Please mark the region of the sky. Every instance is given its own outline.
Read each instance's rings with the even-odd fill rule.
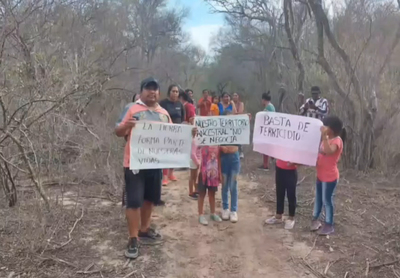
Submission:
[[[222,26],[224,21],[223,15],[211,13],[209,6],[204,0],[169,0],[169,7],[178,6],[176,5],[188,7],[190,9],[190,13],[184,24],[184,30],[190,34],[193,42],[195,44],[202,47],[207,53],[210,53],[210,48],[209,44],[211,39],[213,35],[215,35]]]

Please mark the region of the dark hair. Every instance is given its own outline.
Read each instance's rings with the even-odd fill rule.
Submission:
[[[231,97],[229,93],[225,92],[224,91],[221,95],[222,99],[225,95],[229,95],[227,96]]]
[[[213,95],[212,98],[212,102],[214,102],[214,99],[217,98],[219,102],[220,100],[220,99],[217,95]]]
[[[191,89],[187,89],[184,91],[188,94],[190,92],[194,93],[193,92],[193,90]]]
[[[206,92],[210,93],[209,92],[209,90],[207,89],[205,89],[201,92],[204,94]]]
[[[324,117],[323,122],[324,126],[329,127],[333,132],[334,136],[340,136],[344,142],[345,138],[346,140],[346,132],[344,128],[343,127],[343,123],[340,119],[339,117],[331,115]]]
[[[170,96],[170,93],[173,88],[176,87],[178,88],[178,91],[180,91],[180,89],[178,85],[176,84],[172,84],[168,87],[167,96]]]
[[[135,102],[135,99],[137,95],[137,93],[136,93],[133,95],[132,102]]]
[[[187,93],[188,92],[185,92],[181,91],[179,95],[179,98],[182,98],[184,101],[189,102],[191,101],[191,99]]]
[[[311,88],[311,92],[321,93],[321,91],[319,87],[317,86],[312,86]]]
[[[266,92],[265,91],[262,95],[262,100],[271,101],[271,98],[270,91]]]

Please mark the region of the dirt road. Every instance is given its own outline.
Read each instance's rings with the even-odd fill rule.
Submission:
[[[266,217],[271,214],[261,203],[258,197],[251,194],[258,185],[242,178],[239,182],[240,193],[239,198],[239,222],[235,224],[229,222],[213,223],[206,227],[199,225],[197,219],[197,202],[189,199],[186,195],[186,187],[187,173],[181,173],[179,177],[181,181],[170,185],[165,191],[164,199],[168,202],[167,206],[161,209],[157,208],[155,221],[166,238],[166,243],[159,249],[164,257],[162,270],[159,277],[183,278],[214,277],[219,278],[230,277],[261,277],[265,278],[294,277],[315,277],[292,262],[292,257],[305,257],[311,248],[304,244],[295,243],[290,233],[281,228],[264,226],[263,222]],[[217,208],[220,208],[220,194],[218,194]],[[146,261],[146,257],[138,260]]]
[[[107,189],[98,186],[72,187],[57,199],[62,203],[63,217],[50,223],[58,229],[57,235],[50,234],[43,237],[48,242],[48,238],[55,237],[60,242],[67,242],[61,247],[53,240],[46,244],[40,256],[37,251],[23,251],[34,255],[34,262],[23,257],[16,261],[10,252],[10,258],[2,256],[5,267],[0,268],[0,277],[8,277],[11,271],[32,277],[45,278],[49,277],[120,278],[159,278],[163,277],[174,278],[290,278],[315,277],[295,259],[307,257],[308,262],[321,255],[321,251],[313,250],[311,257],[310,247],[303,243],[294,241],[292,234],[281,227],[267,227],[263,225],[264,220],[271,215],[258,194],[264,186],[239,177],[239,222],[235,224],[229,222],[213,223],[206,227],[198,225],[197,202],[187,198],[187,181],[188,173],[180,172],[178,176],[180,180],[163,189],[163,198],[168,205],[156,208],[153,218],[153,222],[165,237],[165,244],[158,246],[140,248],[141,256],[135,261],[126,260],[123,255],[127,240],[127,228],[121,204],[100,196],[106,196]],[[9,223],[10,229],[16,230],[18,223]],[[217,208],[221,207],[220,194],[218,194]],[[56,187],[51,194],[60,196]],[[264,177],[272,182],[270,175]],[[205,211],[209,211],[207,203]],[[8,245],[13,246],[11,240]]]

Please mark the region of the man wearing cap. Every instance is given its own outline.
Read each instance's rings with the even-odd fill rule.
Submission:
[[[155,245],[162,243],[162,236],[154,229],[150,227],[150,220],[154,204],[160,200],[161,190],[162,169],[132,170],[129,169],[130,163],[130,136],[132,128],[134,128],[137,121],[144,120],[171,123],[170,117],[167,111],[158,104],[160,94],[159,87],[159,83],[153,78],[147,78],[141,82],[140,93],[139,99],[133,104],[125,108],[115,128],[115,132],[118,137],[127,137],[124,154],[124,161],[123,165],[124,169],[126,197],[126,216],[128,224],[129,234],[129,243],[124,255],[128,258],[134,259],[139,256],[139,243],[146,245]]]
[[[304,116],[316,118],[322,120],[329,112],[329,105],[328,101],[324,98],[321,97],[321,91],[319,87],[314,85],[311,89],[311,98],[308,98],[304,104],[300,107],[300,114]]]

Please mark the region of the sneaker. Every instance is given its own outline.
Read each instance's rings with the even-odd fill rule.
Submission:
[[[165,206],[165,201],[161,200],[159,200],[156,204],[155,202],[155,206]]]
[[[318,235],[322,236],[326,236],[331,234],[334,233],[334,229],[332,225],[327,224],[326,223],[318,233]]]
[[[138,240],[135,236],[134,238],[130,238],[129,241],[127,248],[124,254],[126,258],[132,259],[136,259],[139,255],[139,247]]]
[[[208,224],[208,222],[204,215],[200,215],[199,218],[199,223],[205,226],[209,225]]]
[[[284,229],[289,230],[293,229],[295,224],[295,220],[293,220],[287,219],[285,222],[285,224]]]
[[[221,214],[222,216],[222,220],[227,221],[230,219],[230,212],[227,208],[226,210],[223,210]]]
[[[162,182],[162,186],[167,186],[169,182],[169,180],[164,178],[163,178]]]
[[[222,222],[222,219],[216,214],[211,214],[210,216],[211,220],[212,220],[216,222]]]
[[[238,221],[238,217],[237,212],[231,212],[230,215],[230,220],[232,223],[236,223]]]
[[[244,153],[242,151],[240,154],[240,159],[244,159]]]
[[[176,182],[178,179],[175,177],[177,176],[171,175],[167,177],[169,178],[168,179],[171,181]]]
[[[268,166],[267,168],[263,166],[258,167],[259,170],[268,171],[269,171],[269,170]]]
[[[320,221],[318,220],[313,220],[311,224],[310,230],[313,232],[319,230],[321,227],[322,226]]]
[[[157,232],[154,228],[149,228],[147,232],[138,231],[140,232],[138,234],[141,244],[146,245],[157,245],[162,243],[163,238],[161,234]]]
[[[282,224],[283,222],[282,218],[277,218],[274,216],[272,216],[272,217],[266,220],[265,219],[265,224],[272,225],[278,224]]]
[[[197,193],[193,193],[188,195],[190,199],[194,200],[198,200],[198,194]]]

